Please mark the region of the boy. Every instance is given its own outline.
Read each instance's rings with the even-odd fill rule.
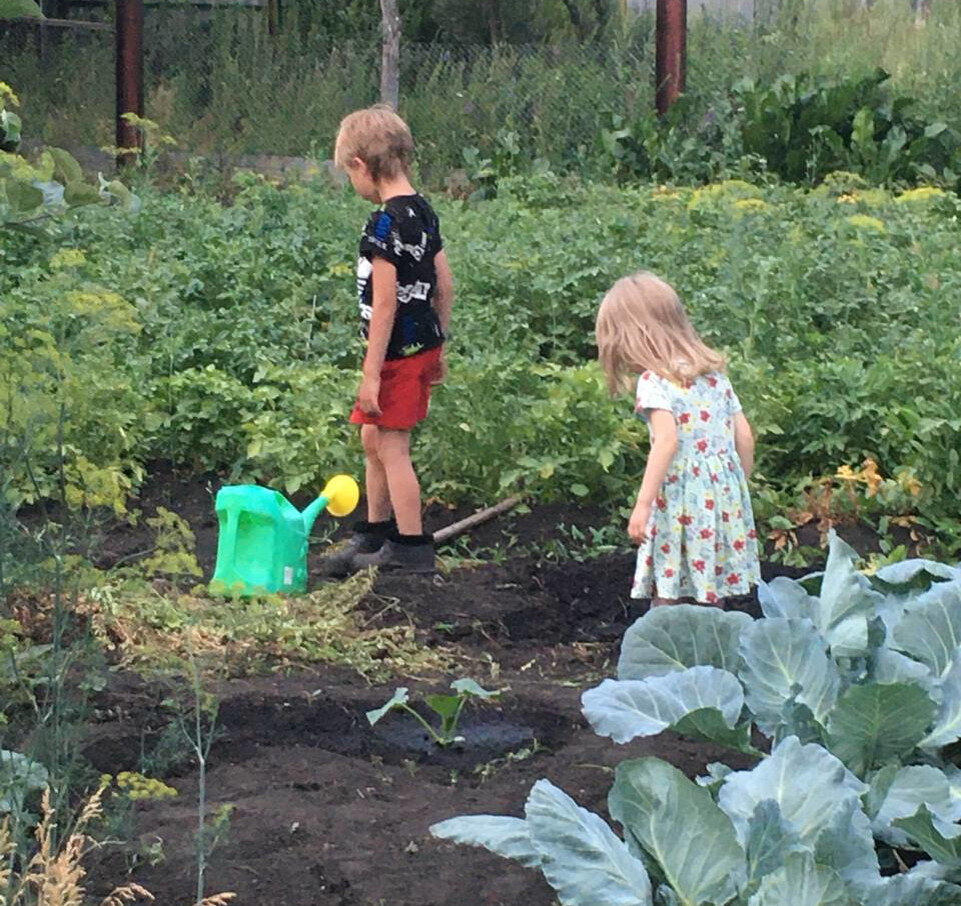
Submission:
[[[416,572],[435,571],[433,539],[422,529],[420,487],[410,457],[410,430],[427,415],[431,385],[442,381],[446,368],[442,350],[453,304],[453,280],[440,235],[437,215],[408,181],[414,146],[408,126],[390,107],[379,105],[352,113],[342,120],[335,145],[335,165],[346,171],[355,190],[366,199],[381,206],[368,220],[361,237],[357,276],[362,334],[367,343],[357,400],[349,420],[360,425],[366,463],[367,520],[359,523],[345,548],[326,559],[326,572],[342,576],[370,565]]]

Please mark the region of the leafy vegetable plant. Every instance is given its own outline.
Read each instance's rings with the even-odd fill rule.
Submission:
[[[388,702],[381,707],[367,712],[367,717],[372,727],[391,711],[398,710],[408,713],[421,724],[435,744],[444,747],[463,741],[464,737],[458,734],[458,726],[463,709],[469,699],[474,698],[489,700],[498,696],[501,692],[486,690],[469,677],[453,681],[451,687],[455,694],[429,694],[424,697],[424,703],[440,718],[440,725],[436,728],[416,710],[410,705],[407,687],[399,687]]]
[[[608,802],[610,815],[623,827],[623,841],[601,820],[544,779],[533,787],[523,817],[469,816],[442,822],[431,829],[437,837],[478,845],[542,870],[565,906],[587,906],[592,903],[769,906],[790,902],[794,906],[912,906],[916,904],[961,904],[961,772],[944,754],[961,736],[961,569],[921,559],[888,565],[869,578],[855,571],[855,553],[833,533],[825,572],[800,581],[777,579],[761,588],[762,618],[685,605],[649,611],[625,635],[616,678],[583,693],[583,711],[596,731],[621,743],[669,729],[723,745],[760,759],[749,771],[714,763],[696,784],[662,760],[644,758],[620,764]],[[931,856],[907,871],[898,852],[909,848]]]

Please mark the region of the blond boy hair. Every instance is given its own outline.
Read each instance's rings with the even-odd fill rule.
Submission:
[[[337,167],[345,170],[357,157],[365,163],[372,178],[376,181],[409,174],[413,159],[414,145],[410,129],[402,118],[390,106],[380,104],[350,113],[341,121],[335,144],[334,162]]]
[[[596,338],[600,361],[612,395],[627,389],[632,375],[649,371],[680,384],[686,384],[701,375],[725,370],[725,358],[703,342],[692,325],[676,292],[669,284],[649,272],[640,272],[617,280],[602,302],[596,320]]]

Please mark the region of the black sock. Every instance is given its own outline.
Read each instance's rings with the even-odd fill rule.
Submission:
[[[396,524],[395,520],[392,516],[390,519],[376,522],[370,522],[363,520],[359,520],[354,527],[354,531],[359,534],[370,534],[382,536],[387,536],[393,533],[396,529]]]
[[[429,533],[409,535],[402,534],[398,532],[394,531],[389,536],[392,543],[402,546],[412,546],[429,545],[433,543],[433,535]]]

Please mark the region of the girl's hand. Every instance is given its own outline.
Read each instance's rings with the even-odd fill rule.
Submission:
[[[379,404],[380,377],[369,377],[365,376],[362,380],[358,391],[357,400],[359,407],[364,414],[370,416],[378,416],[382,414]]]
[[[628,525],[628,533],[630,537],[635,543],[640,544],[645,543],[649,537],[649,525],[652,515],[652,504],[638,501],[633,510]]]

